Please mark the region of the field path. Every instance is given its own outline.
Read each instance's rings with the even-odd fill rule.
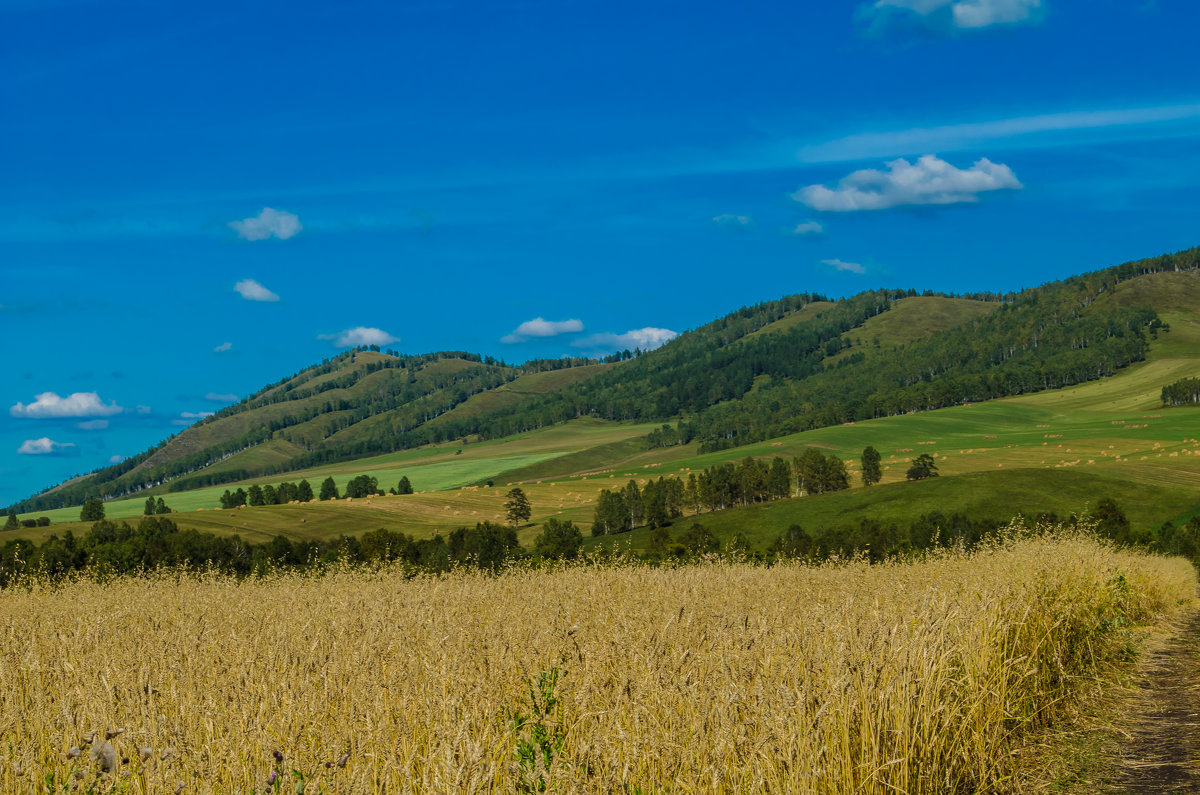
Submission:
[[[1122,744],[1118,761],[1117,792],[1139,795],[1167,793],[1200,793],[1200,611],[1195,611],[1178,625],[1176,633],[1147,655],[1139,671],[1138,689],[1131,698],[1126,731],[1127,738]]]

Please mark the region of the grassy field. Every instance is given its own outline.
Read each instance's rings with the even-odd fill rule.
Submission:
[[[533,463],[579,455],[578,450],[624,444],[658,426],[581,420],[505,439],[466,445],[448,443],[249,481],[177,493],[154,490],[134,498],[105,503],[108,518],[136,518],[144,512],[145,494],[161,495],[177,513],[173,517],[181,526],[223,533],[239,533],[252,539],[282,533],[295,537],[318,538],[385,527],[420,533],[448,527],[446,517],[460,517],[465,524],[503,516],[503,495],[487,489],[463,488],[495,476],[499,480],[508,470],[522,470]],[[219,510],[219,498],[223,491],[256,482],[262,484],[307,479],[316,491],[324,477],[333,477],[341,491],[352,477],[362,474],[377,477],[382,488],[394,487],[402,476],[408,476],[418,493],[393,500],[387,510],[377,508],[388,498],[379,498],[369,509],[364,501],[340,501],[307,505],[267,506],[235,512]],[[89,525],[78,522],[79,508],[37,512],[52,519],[52,527],[8,531],[0,537],[40,540],[52,532],[85,532]],[[557,494],[550,501],[561,502]]]
[[[792,458],[811,445],[847,460],[855,488],[848,492],[756,506],[701,520],[721,535],[740,530],[764,545],[791,522],[814,529],[853,523],[866,517],[902,524],[934,509],[1005,520],[1014,512],[1053,511],[1062,515],[1084,511],[1106,496],[1116,500],[1137,526],[1154,526],[1168,519],[1179,523],[1200,512],[1200,409],[1160,407],[1162,386],[1200,371],[1200,324],[1190,318],[1185,307],[1200,304],[1200,275],[1167,273],[1124,283],[1102,300],[1160,305],[1172,329],[1153,342],[1149,359],[1111,378],[1066,389],[810,431],[716,453],[699,454],[696,445],[646,451],[638,438],[657,426],[577,421],[508,439],[465,445],[450,443],[256,480],[261,483],[307,478],[314,487],[331,475],[342,489],[352,476],[370,473],[386,489],[406,474],[421,494],[400,500],[357,501],[225,511],[213,510],[226,486],[164,495],[181,526],[262,539],[279,532],[298,538],[321,538],[385,527],[421,535],[503,517],[503,491],[517,483],[531,495],[535,525],[554,515],[589,527],[598,491],[665,475],[683,475],[747,456]],[[869,323],[897,325],[879,328],[895,341],[901,333],[923,335],[987,311],[993,305],[961,299],[908,298]],[[56,523],[49,528],[12,530],[0,537],[42,539],[51,532],[84,531],[76,509],[42,512]],[[507,386],[523,393],[557,388],[592,367],[523,376]],[[857,461],[868,444],[882,452],[884,469],[882,485],[865,491],[859,484]],[[927,485],[904,482],[909,460],[922,453],[934,455],[941,477]],[[132,518],[142,514],[143,496],[106,504],[109,517]],[[770,330],[822,310],[814,304],[761,330]],[[537,526],[522,530],[524,542],[536,537]],[[637,532],[620,542],[639,544]],[[285,455],[263,444],[264,454]],[[481,488],[490,479],[498,488]]]
[[[765,567],[720,563],[661,569],[621,565],[409,578],[403,570],[343,571],[320,576],[291,574],[243,580],[169,574],[6,590],[0,609],[0,791],[239,792],[294,791],[299,778],[310,792],[349,793],[493,791],[875,793],[1001,792],[1040,789],[1037,749],[1045,727],[1057,725],[1079,694],[1105,674],[1131,637],[1113,627],[1168,619],[1194,598],[1197,573],[1188,562],[1118,552],[1080,536],[1040,537],[1001,543],[973,555],[943,554],[923,562]]]

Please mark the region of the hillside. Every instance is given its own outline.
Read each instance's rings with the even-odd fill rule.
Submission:
[[[637,356],[612,356],[605,364],[584,360],[527,363],[516,367],[460,351],[412,356],[363,349],[348,352],[271,385],[134,458],[15,505],[20,513],[74,506],[93,496],[109,499],[144,493],[178,492],[294,472],[439,443],[499,439],[583,417],[639,423],[676,423],[650,436],[649,445],[670,447],[698,442],[700,452],[713,452],[813,429],[1024,394],[1053,391],[1108,377],[1146,358],[1152,345],[1187,352],[1197,328],[1187,309],[1200,305],[1200,248],[1109,268],[1009,295],[944,296],[907,290],[874,290],[838,300],[804,293],[745,308],[683,334],[656,350]]]

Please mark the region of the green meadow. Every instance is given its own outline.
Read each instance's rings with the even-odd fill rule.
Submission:
[[[701,454],[695,444],[648,450],[641,438],[656,426],[583,419],[503,439],[470,443],[453,442],[188,492],[168,493],[162,487],[105,505],[109,518],[135,518],[142,515],[146,494],[165,497],[179,526],[261,540],[277,534],[315,539],[385,528],[425,535],[504,516],[504,493],[515,484],[526,490],[533,504],[533,524],[520,532],[527,544],[549,516],[576,521],[588,532],[598,492],[663,476],[685,476],[714,465],[755,457],[795,457],[810,445],[846,460],[854,486],[848,491],[738,508],[698,519],[723,537],[739,531],[762,547],[793,522],[812,530],[854,524],[864,518],[901,523],[935,511],[998,519],[1044,512],[1066,515],[1085,511],[1107,496],[1117,501],[1136,525],[1154,526],[1168,519],[1179,523],[1200,511],[1200,408],[1161,408],[1162,386],[1200,372],[1200,326],[1181,308],[1198,297],[1183,295],[1163,313],[1173,328],[1154,342],[1149,359],[1111,378],[1065,389],[813,430],[737,448]],[[359,474],[373,476],[385,491],[407,475],[417,495],[221,510],[218,499],[225,489],[306,479],[316,488],[328,476],[342,489]],[[911,298],[852,333],[853,346],[869,351],[877,334],[932,333],[987,310],[987,306],[967,300]],[[513,393],[479,399],[507,401],[561,386],[562,379],[582,376],[568,370],[522,376],[499,391]],[[7,535],[38,540],[53,532],[86,532],[77,508],[39,512],[53,521],[51,527],[10,530]],[[881,452],[884,471],[880,485],[863,489],[858,474],[858,458],[868,444]],[[925,452],[937,460],[939,479],[909,484],[903,477],[911,459]],[[641,546],[646,530],[614,537],[615,543]],[[925,317],[917,333],[898,321]],[[467,400],[461,411],[484,410]],[[272,456],[271,441],[257,455]],[[1143,300],[1119,293],[1112,300]],[[696,520],[685,517],[676,528]]]

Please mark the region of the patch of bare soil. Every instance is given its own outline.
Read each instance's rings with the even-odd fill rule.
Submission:
[[[1148,650],[1124,713],[1122,737],[1119,749],[1114,792],[1132,795],[1156,795],[1172,793],[1200,793],[1200,610],[1188,616],[1164,642]]]

